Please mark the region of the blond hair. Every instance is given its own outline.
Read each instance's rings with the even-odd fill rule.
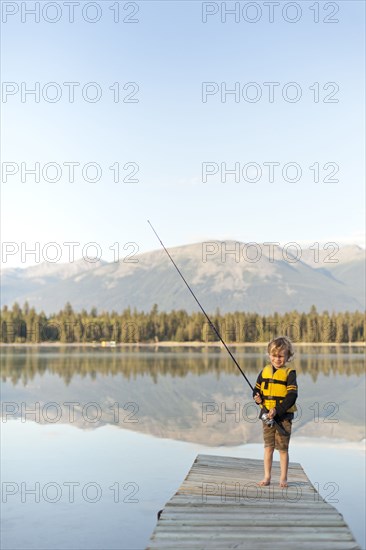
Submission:
[[[267,349],[268,355],[272,354],[274,350],[279,351],[286,351],[286,362],[290,362],[294,356],[294,352],[292,343],[289,338],[285,336],[281,336],[273,339],[269,342]]]

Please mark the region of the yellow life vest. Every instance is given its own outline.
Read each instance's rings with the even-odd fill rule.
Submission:
[[[262,372],[261,393],[264,400],[263,405],[269,410],[275,407],[284,400],[287,394],[287,381],[289,373],[294,369],[291,367],[282,367],[275,369],[270,365],[266,365]],[[298,410],[295,404],[285,412],[291,413]]]

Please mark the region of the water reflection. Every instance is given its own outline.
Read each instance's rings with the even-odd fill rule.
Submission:
[[[237,369],[225,350],[202,348],[152,348],[152,351],[142,351],[138,347],[124,350],[98,348],[91,350],[80,347],[65,347],[46,348],[10,347],[3,347],[1,355],[1,372],[3,381],[10,380],[15,384],[20,381],[25,385],[37,375],[47,372],[60,376],[67,385],[74,375],[89,376],[94,380],[98,374],[106,374],[110,375],[121,374],[128,379],[137,375],[149,374],[156,383],[159,374],[183,377],[193,373],[198,376],[208,373],[226,373],[231,374]],[[365,371],[364,348],[343,346],[315,346],[299,348],[294,364],[298,374],[309,374],[315,383],[319,373],[328,374],[360,375]],[[266,361],[265,348],[233,348],[236,357],[244,369],[255,377]]]
[[[63,423],[90,430],[107,424],[164,438],[201,443],[207,445],[238,445],[251,442],[260,442],[262,436],[256,408],[252,401],[250,390],[226,352],[217,348],[87,349],[79,347],[54,347],[50,348],[2,347],[2,379],[3,419],[10,420],[16,418],[41,424]],[[294,365],[298,373],[299,389],[299,413],[293,424],[293,436],[330,437],[358,441],[364,438],[363,413],[365,385],[363,347],[329,346],[298,347]],[[266,360],[265,347],[235,348],[235,356],[253,384]]]

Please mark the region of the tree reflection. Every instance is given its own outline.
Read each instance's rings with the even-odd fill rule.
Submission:
[[[75,375],[95,379],[98,375],[107,376],[121,375],[128,380],[135,379],[139,376],[150,376],[156,384],[159,375],[185,378],[189,373],[199,376],[214,372],[218,379],[223,375],[232,374],[240,376],[239,372],[225,350],[204,348],[175,348],[165,349],[156,347],[149,350],[142,350],[138,347],[129,349],[98,349],[87,350],[81,347],[64,347],[53,348],[21,348],[14,347],[2,348],[1,361],[1,375],[3,381],[10,381],[15,385],[20,382],[25,385],[37,375],[48,373],[59,376],[67,386]],[[334,374],[347,375],[361,375],[364,371],[363,348],[343,346],[315,346],[299,347],[293,364],[298,374],[309,374],[314,382],[320,373],[329,376]],[[265,347],[248,348],[233,348],[236,357],[243,370],[254,381],[256,376],[267,361]]]

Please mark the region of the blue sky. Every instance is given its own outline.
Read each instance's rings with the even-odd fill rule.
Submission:
[[[92,25],[81,18],[81,9],[89,3],[80,1],[75,10],[75,23],[70,23],[64,2],[58,2],[60,19],[56,24],[45,21],[41,12],[39,24],[29,14],[22,23],[22,9],[34,7],[35,2],[2,2],[3,12],[18,7],[18,13],[8,16],[2,24],[2,81],[30,88],[56,81],[62,94],[59,102],[36,101],[29,95],[24,103],[19,93],[2,98],[2,163],[15,163],[19,171],[2,184],[2,241],[29,248],[55,241],[65,253],[61,261],[68,261],[64,242],[80,242],[76,255],[88,241],[99,243],[103,260],[112,260],[111,246],[118,241],[122,256],[124,243],[135,242],[142,253],[160,247],[145,220],[150,219],[168,247],[215,238],[257,242],[352,243],[363,245],[364,219],[364,2],[318,2],[320,23],[314,23],[314,2],[297,2],[301,13],[298,23],[285,22],[282,12],[288,1],[276,6],[274,23],[270,23],[265,2],[253,2],[247,17],[254,18],[254,9],[263,11],[258,23],[249,23],[241,17],[237,24],[232,15],[222,24],[219,12],[202,23],[202,1],[138,1],[137,23],[113,23],[112,1],[98,2],[102,19]],[[226,183],[220,181],[220,173],[202,182],[202,165],[205,161],[232,169],[237,162],[241,168],[253,162],[260,166],[262,177],[255,183],[228,176]],[[255,82],[263,97],[255,103],[228,95],[223,103],[218,92],[202,101],[202,82],[214,82],[220,87],[245,89],[246,83]],[[59,182],[35,181],[30,174],[21,182],[21,163],[30,168],[38,161],[41,167],[53,161],[62,167],[62,177]],[[110,86],[119,81],[124,95],[133,90],[122,86],[129,81],[138,83],[137,103],[114,103]],[[114,182],[110,165],[138,164],[137,182]],[[99,102],[85,102],[79,90],[89,82],[96,82],[103,93]],[[83,181],[80,168],[87,163],[97,163],[104,173],[98,182]],[[298,182],[284,181],[280,173],[285,165],[295,162],[302,170]],[[284,101],[282,91],[292,81],[303,94],[298,102]],[[34,255],[22,262],[20,252],[8,257],[4,267],[34,265]],[[70,182],[64,162],[79,162],[74,183]],[[267,162],[280,163],[274,182],[268,182]],[[66,82],[78,82],[73,103],[68,102]],[[337,182],[321,181],[338,165]],[[268,102],[268,82],[276,82],[274,101]],[[125,2],[119,2],[123,18],[133,9]],[[320,182],[314,182],[314,165],[319,162]],[[319,102],[314,102],[314,85],[319,82]],[[332,91],[337,103],[323,101]],[[339,19],[338,23],[324,23],[324,17]],[[289,7],[286,15],[294,17],[294,8]],[[221,2],[211,2],[211,6],[220,8]],[[249,2],[239,2],[241,11]],[[254,177],[253,169],[249,169],[249,179]],[[236,2],[226,2],[231,9]]]

